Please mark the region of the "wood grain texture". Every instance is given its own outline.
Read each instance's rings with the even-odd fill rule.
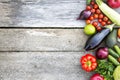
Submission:
[[[84,55],[84,53],[82,52],[64,52],[66,53],[62,52],[13,52],[11,53],[7,52],[3,52],[5,53],[0,53],[0,80],[89,80],[89,77],[93,74],[89,73],[88,73],[82,70],[80,66],[79,60],[82,55]]]
[[[83,33],[83,29],[0,29],[0,51],[84,51],[84,49],[83,48],[86,41],[88,37]]]
[[[85,21],[77,21],[76,19],[81,11],[85,8],[85,0],[0,0],[0,11],[1,9],[0,16],[0,27],[83,27],[85,23],[83,22]]]
[[[81,20],[82,21],[77,21],[76,19],[81,11],[85,9],[86,0],[0,0],[0,11],[1,9],[0,16],[0,27],[83,27],[85,26],[85,22]],[[119,8],[115,10],[120,13],[120,8]]]

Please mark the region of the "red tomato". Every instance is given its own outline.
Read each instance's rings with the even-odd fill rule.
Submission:
[[[107,21],[107,24],[110,25],[112,23],[109,19],[109,21]]]
[[[97,4],[94,4],[93,8],[94,6],[94,9],[98,9],[99,8]]]
[[[95,14],[93,15],[96,20],[98,18],[98,14]]]
[[[98,22],[101,23],[102,21],[102,19],[98,19]]]
[[[96,27],[97,25],[98,27],[98,21],[97,23],[96,21],[91,24]]]
[[[108,21],[108,17],[104,16],[103,19],[103,21],[107,22]]]
[[[96,9],[95,13],[100,14],[101,13],[100,9]]]
[[[107,25],[106,24],[106,22],[102,21],[101,24],[103,26]]]
[[[91,10],[92,9],[91,6],[86,6],[86,10]]]
[[[89,20],[93,20],[94,18],[95,17],[91,16],[90,15]]]
[[[94,13],[95,13],[95,9],[91,9],[91,12]]]
[[[91,22],[92,21],[88,19],[87,21],[86,19],[86,24],[90,24]]]
[[[99,19],[101,19],[105,16],[103,14],[99,14],[98,18],[99,16]]]

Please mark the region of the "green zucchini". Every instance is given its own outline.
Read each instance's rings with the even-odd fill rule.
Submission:
[[[105,42],[106,46],[110,48],[111,48],[115,47],[113,46],[117,44],[117,29],[113,29],[113,31],[106,37]]]
[[[110,61],[116,66],[120,65],[118,61],[113,57],[113,56],[109,55],[108,56],[109,61]]]
[[[108,50],[110,55],[116,58],[119,58],[119,55],[113,50],[109,48]]]
[[[98,5],[101,11],[114,23],[119,26],[120,26],[120,14],[116,12],[116,11],[111,8],[101,0],[96,0],[96,2]]]

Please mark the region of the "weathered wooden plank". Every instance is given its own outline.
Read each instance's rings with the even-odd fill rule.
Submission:
[[[0,29],[0,51],[83,51],[83,48],[86,41],[88,37],[83,33],[83,29]]]
[[[0,27],[83,27],[85,24],[85,22],[81,20],[82,21],[77,21],[76,19],[81,11],[84,9],[85,9],[86,0],[54,0],[0,0],[0,11],[1,9],[0,16]],[[120,9],[115,10],[118,11],[120,14]]]
[[[84,55],[84,53],[82,52],[63,52],[30,52],[13,52],[11,53],[7,52],[3,52],[5,53],[0,53],[0,79],[3,80],[89,80],[89,77],[93,74],[89,73],[88,73],[82,70],[80,66],[79,60],[82,55]]]
[[[0,8],[1,12],[0,13],[0,27],[83,27],[85,23],[83,22],[85,21],[76,21],[76,19],[81,11],[85,8],[85,0],[53,0],[0,0]]]

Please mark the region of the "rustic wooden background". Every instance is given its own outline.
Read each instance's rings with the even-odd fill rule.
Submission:
[[[85,8],[85,0],[0,0],[0,11],[1,9],[0,16],[0,26],[5,27],[81,27],[85,24],[84,21],[77,21],[76,18],[77,18],[79,13]]]
[[[83,48],[86,41],[88,37],[83,33],[83,29],[78,29],[85,25],[84,21],[76,21],[76,19],[81,11],[85,8],[85,0],[0,0],[0,80],[89,80],[89,77],[93,74],[87,73],[81,69],[79,61],[80,57],[86,53]],[[63,28],[68,28],[66,29]]]

